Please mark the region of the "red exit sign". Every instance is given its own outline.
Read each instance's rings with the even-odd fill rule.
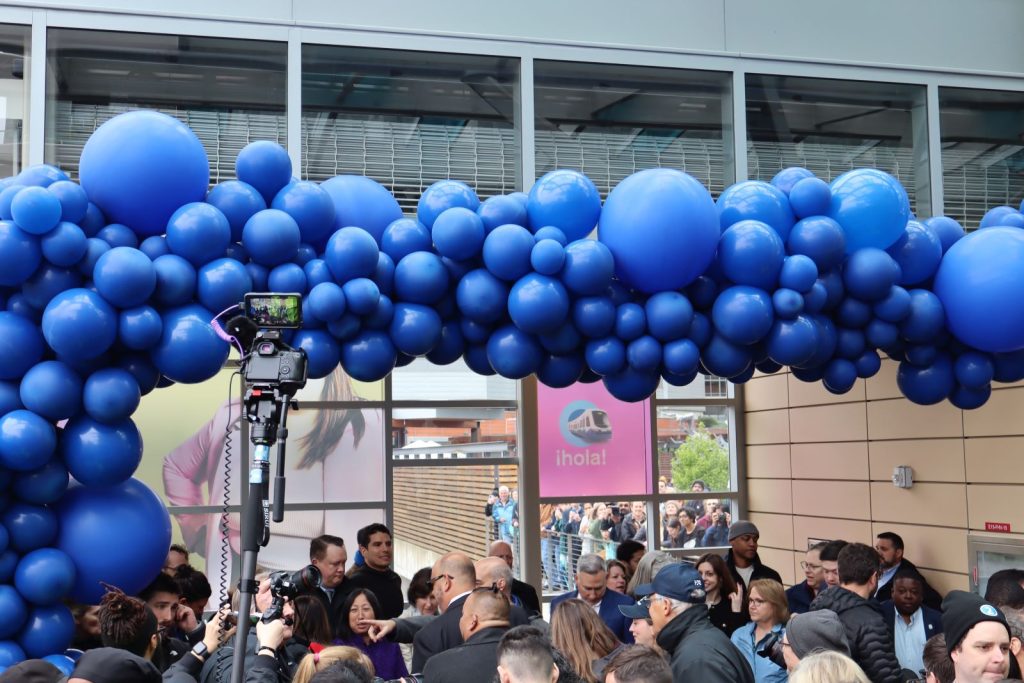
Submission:
[[[1005,533],[1011,533],[1011,527],[1009,523],[985,522],[985,530],[987,531]]]

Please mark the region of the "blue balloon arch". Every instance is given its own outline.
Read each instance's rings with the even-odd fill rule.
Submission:
[[[210,321],[251,291],[300,292],[304,324],[288,341],[308,354],[310,377],[324,377],[341,364],[351,377],[372,382],[419,356],[442,366],[463,359],[474,372],[518,379],[533,375],[551,387],[599,381],[626,402],[645,399],[662,380],[681,387],[706,372],[740,382],[789,367],[797,378],[842,394],[879,371],[883,355],[899,361],[898,387],[910,401],[975,409],[987,402],[992,383],[1024,380],[1024,215],[1015,207],[995,207],[971,235],[948,216],[918,220],[899,181],[878,169],[854,169],[828,184],[803,168],[786,168],[770,182],[744,181],[727,188],[717,200],[693,177],[672,168],[639,171],[620,182],[603,202],[595,185],[578,171],[556,170],[539,179],[530,192],[481,199],[464,183],[446,179],[426,188],[410,218],[387,189],[365,176],[340,176],[318,183],[293,179],[287,151],[272,142],[253,142],[238,155],[237,178],[209,187],[209,162],[198,138],[180,121],[148,110],[112,118],[95,132],[82,150],[79,185],[56,167],[38,165],[0,183],[0,472],[0,667],[65,650],[74,623],[63,599],[98,603],[104,581],[136,593],[160,570],[172,532],[162,501],[132,476],[142,457],[142,441],[131,417],[144,394],[167,384],[204,382],[220,370],[230,350]]]

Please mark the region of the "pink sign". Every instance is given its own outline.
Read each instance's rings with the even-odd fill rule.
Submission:
[[[567,388],[553,389],[538,383],[538,446],[540,493],[541,498],[570,498],[588,496],[614,496],[651,494],[650,400],[636,403],[623,402],[611,396],[600,382],[590,383],[577,383]]]

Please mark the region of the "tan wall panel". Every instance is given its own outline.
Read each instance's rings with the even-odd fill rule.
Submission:
[[[870,520],[871,510],[868,483],[862,482],[794,480],[792,484],[793,488],[793,509],[795,514],[804,515],[832,515],[848,519]]]
[[[1021,426],[1024,419],[1024,388],[1012,388],[993,392],[991,397],[985,405],[976,410],[964,411],[964,427],[966,436],[993,436],[1016,435],[1021,434],[1024,430]]]
[[[791,478],[790,453],[790,446],[785,444],[776,444],[774,445],[751,445],[746,447],[747,469],[747,477],[752,478]]]
[[[789,410],[764,411],[745,414],[745,431],[747,444],[788,444],[790,440],[789,435]]]
[[[792,560],[792,551],[763,547],[759,547],[758,554],[762,562],[766,565],[778,571],[785,585],[792,585],[795,575]]]
[[[757,526],[760,533],[760,543],[769,547],[787,549],[793,549],[793,524],[791,515],[751,512],[748,519]]]
[[[844,404],[796,408],[790,409],[790,428],[793,443],[857,441],[867,439],[867,427],[863,402]]]
[[[888,531],[898,533],[904,540],[906,558],[922,569],[931,569],[949,572],[962,573],[967,572],[967,531],[962,529],[889,523],[874,523],[873,528],[873,535]]]
[[[819,539],[826,540],[843,539],[851,542],[855,541],[869,543],[873,542],[873,536],[870,522],[847,519],[803,516],[794,516],[793,522],[794,528],[794,549],[803,549],[807,547],[808,539]]]
[[[793,564],[793,583],[797,583],[805,581],[804,572],[799,562],[804,561],[806,555],[806,551],[794,551],[792,556]]]
[[[973,483],[1024,483],[1024,469],[1021,464],[1024,453],[1024,437],[994,437],[990,438],[970,438],[963,441],[965,453],[966,469],[966,481]]]
[[[961,411],[945,401],[939,404],[930,406],[919,406],[905,399],[892,400],[870,401],[867,404],[869,438],[873,440],[896,439],[911,439],[953,437],[961,437],[963,433]]]
[[[917,524],[965,528],[967,521],[967,505],[966,486],[962,484],[929,483],[915,484],[911,489],[898,489],[890,482],[872,482],[871,487],[871,507],[874,520],[878,522]]]
[[[964,439],[955,439],[933,439],[882,441],[869,442],[870,479],[878,481],[890,481],[894,467],[898,465],[908,465],[912,467],[915,481],[964,482]]]
[[[789,398],[787,388],[787,381],[788,373],[781,374],[765,375],[754,378],[747,382],[744,388],[744,403],[746,411],[757,411],[784,408],[788,407]]]
[[[967,574],[953,573],[930,570],[923,570],[922,573],[931,586],[942,595],[946,595],[950,590],[962,590],[966,591],[970,590],[969,582],[969,578]]]
[[[782,479],[750,479],[748,483],[748,497],[749,509],[753,512],[760,512],[792,514],[792,481]]]
[[[984,530],[985,522],[1009,523],[1012,531],[1017,533],[1024,532],[1024,507],[1019,502],[1024,499],[1024,485],[1008,485],[1004,486],[971,484],[967,488],[970,529]]]
[[[792,444],[791,449],[792,473],[794,478],[811,479],[868,480],[868,452],[867,441],[851,442],[803,444]]]
[[[898,363],[888,359],[883,359],[880,371],[874,376],[866,380],[866,393],[868,400],[874,400],[903,397],[897,385],[896,379],[898,367]]]
[[[791,374],[788,374],[788,383],[789,399],[791,407],[840,403],[860,402],[866,399],[864,380],[858,379],[850,391],[845,394],[837,395],[828,391],[821,382],[806,383],[801,381]]]

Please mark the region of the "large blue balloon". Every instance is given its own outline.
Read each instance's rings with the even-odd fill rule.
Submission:
[[[301,241],[300,227],[291,216],[283,211],[273,208],[257,212],[247,221],[243,229],[242,243],[254,261],[264,266],[272,267],[293,259],[296,255]],[[372,264],[376,266],[376,253]]]
[[[162,234],[172,213],[185,204],[204,200],[209,182],[209,164],[204,148],[196,135],[183,123],[164,114],[148,110],[138,110],[119,115],[100,126],[90,137],[83,148],[79,170],[80,180],[89,197],[112,221],[127,225],[143,236]]]
[[[130,479],[118,485],[107,487],[73,487],[57,506],[60,528],[56,546],[71,558],[76,568],[75,584],[70,596],[75,600],[87,604],[97,604],[105,591],[102,582],[117,586],[129,594],[136,593],[146,586],[161,569],[171,540],[170,518],[160,498],[138,480]],[[116,533],[111,533],[110,520],[117,520]]]
[[[51,360],[39,363],[30,369],[21,381],[20,390],[21,403],[30,410],[52,421],[67,419],[78,413],[81,407],[83,382],[77,372],[61,361]]]
[[[569,311],[569,296],[563,285],[556,279],[535,273],[531,273],[520,279],[511,289],[508,299],[508,309],[510,316],[517,327],[530,334],[547,334],[555,331],[564,323]]]
[[[529,194],[527,208],[530,224],[536,228],[547,226],[554,226],[561,229],[569,241],[585,238],[594,228],[601,213],[601,201],[599,192],[591,180],[576,170],[559,169],[546,174],[533,185]]]
[[[1020,267],[1024,253],[1024,231],[1017,228],[995,227],[973,232],[951,246],[943,258],[935,278],[934,290],[943,304],[949,329],[960,341],[982,351],[1009,352],[1024,348],[1024,272]]]
[[[46,307],[42,320],[42,333],[50,347],[59,354],[71,360],[86,360],[98,357],[115,342],[117,334],[117,315],[114,309],[98,294],[90,290],[77,288],[65,291],[53,298]],[[26,343],[23,352],[30,352],[32,345]],[[0,335],[2,339],[7,335]]]
[[[141,398],[140,388],[133,374],[122,368],[106,368],[95,371],[85,382],[83,393],[83,403],[86,413],[95,420],[110,425],[115,425],[129,418],[138,406]]]
[[[847,254],[865,247],[884,249],[895,243],[903,233],[911,213],[906,193],[897,180],[885,172],[875,169],[865,168],[846,172],[831,183],[832,197],[829,215],[841,225],[845,233]]]
[[[62,604],[38,606],[30,610],[26,623],[18,637],[18,641],[29,658],[39,658],[68,649],[75,630],[74,619],[69,608]]]
[[[29,278],[37,269],[42,259],[42,251],[37,237],[26,232],[10,221],[0,221],[0,285],[5,286],[19,285]]]
[[[42,548],[28,553],[20,560],[15,573],[14,581],[19,593],[27,600],[36,605],[53,605],[59,603],[67,596],[74,584],[75,572],[74,562],[63,552],[55,548]]]
[[[60,443],[61,454],[70,474],[79,482],[88,486],[108,486],[121,483],[131,477],[141,460],[143,448],[141,436],[133,421],[127,418],[108,424],[103,423],[85,415],[69,420]]]
[[[480,205],[480,200],[474,191],[466,184],[460,181],[452,180],[442,180],[431,184],[421,195],[417,207],[417,217],[424,226],[430,229],[439,215],[448,209],[455,207],[463,207],[475,212]]]
[[[232,242],[240,242],[242,238],[242,233],[245,223],[258,212],[267,208],[266,201],[256,188],[239,180],[228,180],[218,184],[211,189],[206,198],[206,202],[219,209],[229,222]]]
[[[290,215],[299,226],[302,242],[314,245],[322,245],[334,231],[336,214],[332,198],[320,185],[309,181],[298,181],[287,185],[276,195],[271,204],[272,208],[279,209]]]
[[[321,184],[321,188],[329,194],[335,207],[335,230],[351,226],[359,227],[368,232],[379,245],[385,228],[394,221],[402,218],[402,211],[396,199],[383,185],[365,176],[343,175],[329,179]]]
[[[207,309],[197,305],[189,305],[167,311],[164,315],[163,335],[161,341],[152,351],[152,359],[162,375],[173,381],[183,383],[197,383],[213,377],[221,368],[229,353],[229,345],[215,333],[209,323],[213,316]]]
[[[627,285],[647,293],[682,288],[704,273],[714,257],[720,234],[718,216],[714,203],[706,188],[694,178],[680,171],[661,168],[638,172],[621,181],[608,196],[600,218],[599,239],[613,254],[616,274]]]
[[[766,224],[774,230],[782,240],[786,239],[795,221],[793,213],[786,195],[779,188],[761,181],[749,180],[729,186],[719,197],[716,203],[721,230],[724,231],[738,222],[746,220],[755,220]]]
[[[742,345],[749,345],[760,341],[770,330],[774,321],[772,298],[765,291],[752,287],[739,285],[728,288],[721,293],[715,303],[712,312],[712,318],[716,328],[721,335],[731,342]]]
[[[53,425],[39,415],[28,410],[14,410],[0,418],[0,465],[11,470],[24,472],[40,468],[52,457],[57,445],[57,438]]]
[[[100,294],[110,303],[120,308],[130,308],[144,303],[154,291],[157,283],[156,271],[151,260],[141,251],[128,247],[116,247],[100,256],[96,264],[93,275],[95,285]]]
[[[268,205],[281,189],[291,181],[292,165],[287,152],[280,144],[267,140],[259,140],[249,144],[240,151],[235,164],[238,179],[250,185],[260,193]]]
[[[771,291],[777,285],[785,254],[783,242],[778,233],[766,224],[756,220],[744,220],[734,224],[723,232],[719,245],[717,261],[722,271],[732,282]]]

